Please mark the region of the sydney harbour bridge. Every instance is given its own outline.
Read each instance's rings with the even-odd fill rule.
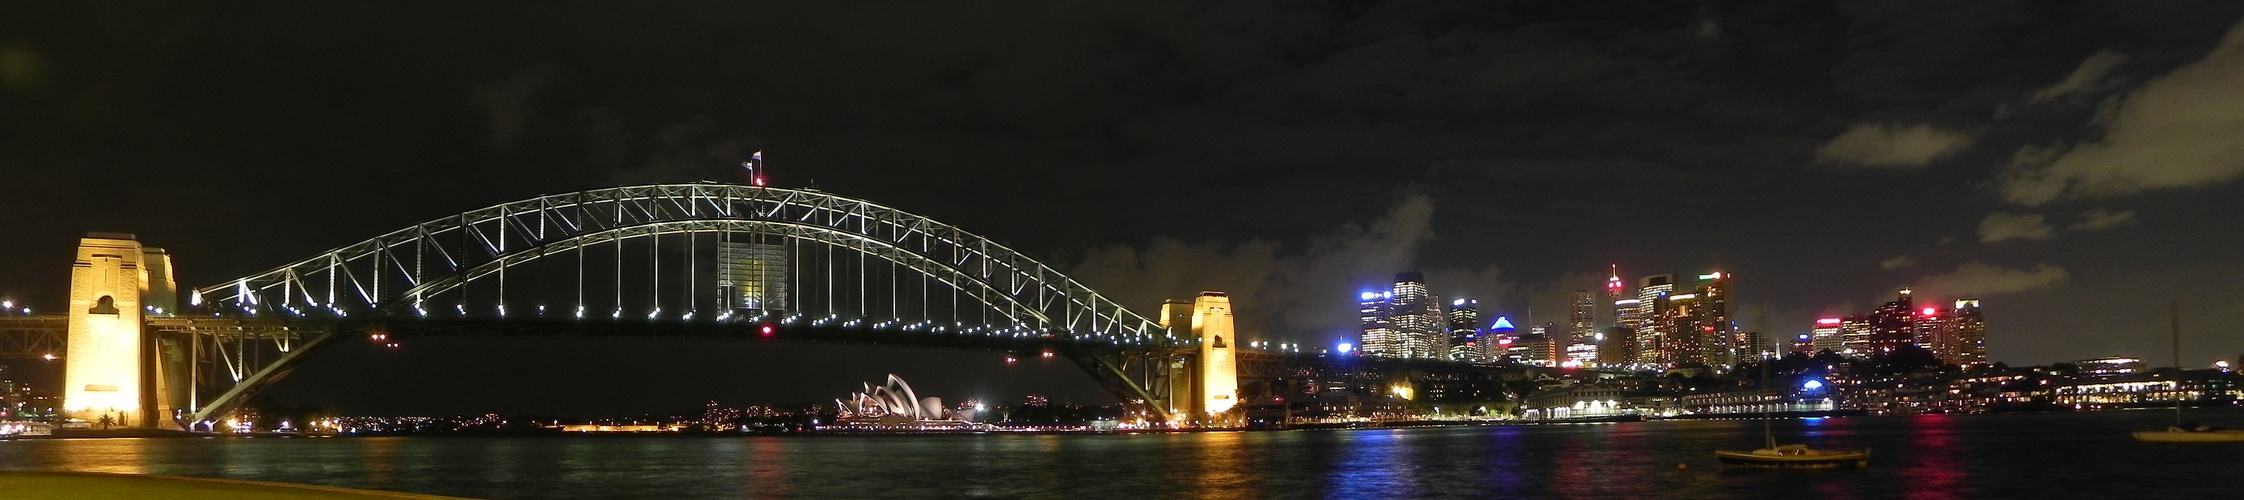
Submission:
[[[66,412],[113,415],[140,427],[197,428],[228,417],[256,394],[327,348],[351,340],[394,346],[420,335],[570,335],[727,338],[754,341],[827,342],[969,350],[1066,357],[1147,421],[1181,421],[1205,416],[1216,388],[1208,373],[1210,347],[1220,347],[1242,382],[1311,377],[1379,385],[1411,373],[1475,369],[1461,364],[1387,361],[1239,349],[1196,335],[1183,316],[1149,318],[1034,259],[961,228],[876,203],[815,191],[705,182],[604,188],[502,203],[405,227],[250,275],[174,292],[162,250],[141,249],[128,235],[93,234],[82,243],[67,314],[0,318],[0,357],[49,357],[67,351]]]

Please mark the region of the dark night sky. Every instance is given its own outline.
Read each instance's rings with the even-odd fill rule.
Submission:
[[[1866,310],[1906,285],[1931,298],[1984,298],[1992,357],[2018,365],[2127,354],[2165,363],[2166,303],[2179,300],[2191,365],[2244,353],[2244,260],[2235,215],[2244,211],[2244,3],[2212,1],[1490,2],[732,2],[641,4],[269,2],[124,4],[6,0],[0,12],[0,295],[59,310],[76,236],[118,230],[173,251],[184,287],[218,283],[410,224],[529,196],[624,184],[731,178],[748,151],[765,150],[779,186],[808,186],[920,213],[1010,244],[1131,305],[1218,288],[1237,296],[1247,338],[1329,345],[1350,330],[1353,296],[1403,270],[1424,270],[1437,294],[1476,297],[1504,314],[1557,321],[1564,292],[1597,286],[1608,263],[1628,274],[1736,272],[1737,317],[1744,328],[1796,334],[1818,315]],[[1094,402],[1105,398],[1071,367],[1006,367],[990,354],[674,341],[461,339],[425,342],[401,353],[342,352],[310,364],[277,395],[354,412],[629,411],[699,403],[826,400],[893,371],[946,398],[1014,399],[1029,391]]]

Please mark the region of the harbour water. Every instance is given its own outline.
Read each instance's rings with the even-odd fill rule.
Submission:
[[[1710,455],[1717,448],[1751,448],[1761,443],[1759,420],[1735,420],[1335,431],[1216,432],[1155,435],[972,435],[488,437],[65,439],[0,442],[0,470],[141,473],[260,480],[485,498],[1130,498],[1912,498],[2228,498],[2244,490],[2244,447],[2229,445],[2155,445],[2134,443],[2126,432],[2171,423],[2167,411],[1842,418],[1776,421],[1779,438],[1824,447],[1872,447],[1876,452],[1870,469],[1792,471],[1722,470]],[[2244,409],[2191,410],[2193,421],[2244,427]]]

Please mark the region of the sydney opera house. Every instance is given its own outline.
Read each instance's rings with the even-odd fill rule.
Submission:
[[[821,430],[912,432],[937,431],[973,431],[986,429],[987,425],[973,422],[976,416],[974,409],[963,409],[954,412],[944,407],[942,400],[936,397],[920,398],[905,381],[891,373],[880,387],[864,384],[865,390],[835,401],[841,414],[839,425],[826,427]]]

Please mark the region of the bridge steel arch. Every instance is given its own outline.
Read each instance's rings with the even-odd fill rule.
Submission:
[[[776,235],[849,249],[899,265],[966,294],[988,310],[998,312],[1011,325],[913,325],[931,332],[975,330],[977,334],[1055,337],[1069,345],[1100,346],[1106,352],[1137,351],[1130,357],[1102,358],[1085,352],[1068,354],[1118,397],[1137,397],[1158,406],[1162,400],[1130,380],[1127,365],[1151,351],[1173,351],[1195,344],[1042,263],[979,235],[925,217],[865,201],[814,191],[709,183],[616,187],[545,196],[491,206],[410,226],[259,273],[190,291],[190,313],[347,325],[369,325],[426,318],[425,300],[525,263],[598,244],[681,233],[746,233]],[[309,339],[279,338],[280,358],[250,373],[235,372],[233,386],[193,412],[196,423],[227,414],[258,391],[285,376],[306,357],[350,328],[338,327]]]

